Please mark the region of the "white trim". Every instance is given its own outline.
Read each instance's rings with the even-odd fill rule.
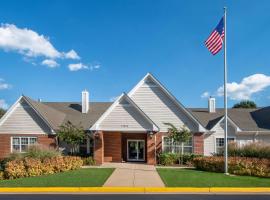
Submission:
[[[231,120],[228,116],[228,122],[232,124],[236,130],[236,132],[243,131]],[[213,131],[218,125],[219,124],[223,121],[225,117],[224,116],[214,125],[215,126],[211,128],[210,131]]]
[[[145,161],[145,152],[146,154],[145,149],[146,149],[145,146],[145,140],[137,139],[128,139],[127,142],[127,161]],[[137,159],[129,159],[129,148],[128,143],[131,142],[134,141],[132,142],[137,142],[138,145],[138,142],[143,142],[144,146],[143,155],[143,159],[138,159],[138,149],[137,152]]]
[[[115,130],[122,131],[155,131],[155,132],[159,131],[159,127],[141,110],[130,98],[129,96],[128,96],[124,93],[122,93],[118,98],[102,115],[95,123],[91,128],[90,126],[90,130],[99,130],[99,126],[102,122],[113,110],[118,104],[119,106],[120,101],[125,98],[130,104],[134,106],[136,110],[140,112],[140,113],[147,121],[153,125],[153,130],[137,129],[118,129],[110,128],[106,130],[107,129],[101,129],[104,131],[117,131]]]
[[[217,153],[217,149],[216,140],[217,139],[223,138],[224,140],[224,136],[214,136],[214,153]],[[227,136],[227,140],[230,139],[234,139],[235,142],[237,142],[236,137],[234,136]]]
[[[202,124],[184,107],[166,88],[151,74],[149,73],[147,73],[143,78],[128,94],[129,98],[130,97],[135,93],[137,89],[141,87],[147,78],[151,78],[163,91],[170,99],[174,101],[175,104],[189,116],[198,126],[198,131],[201,132],[205,132],[206,130]]]
[[[191,147],[192,149],[192,154],[194,151],[194,137],[192,133],[191,140],[192,138],[191,146],[185,146],[184,144],[184,148],[187,147]],[[163,135],[162,138],[162,153],[164,150],[164,137],[168,137],[169,139],[169,136],[167,135]],[[176,152],[171,152],[174,153]],[[180,145],[181,147],[181,144]]]

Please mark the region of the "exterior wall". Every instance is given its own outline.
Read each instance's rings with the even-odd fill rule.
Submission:
[[[103,132],[99,131],[101,132],[95,133],[94,138],[94,159],[98,165],[102,164],[104,161],[104,143]]]
[[[194,133],[193,136],[193,152],[194,154],[198,154],[203,155],[204,153],[204,134],[202,133]]]
[[[55,136],[53,135],[49,135],[31,134],[1,134],[0,137],[0,158],[3,158],[8,156],[11,152],[11,137],[32,137],[37,137],[37,143],[46,147],[52,148],[56,148],[57,144],[56,143]]]
[[[191,119],[187,117],[186,113],[180,108],[175,103],[175,102],[166,95],[163,90],[151,81],[145,83],[134,92],[130,97],[157,125],[160,129],[160,132],[166,132],[168,127],[163,123],[168,122],[173,124],[177,127],[183,126],[185,124],[189,129],[193,131],[198,130],[197,126]]]
[[[145,117],[130,104],[124,105],[126,104],[118,104],[112,111],[102,122],[99,126],[100,131],[101,130],[120,130],[124,129],[127,131],[143,131],[152,130],[153,126],[153,125],[146,120]]]
[[[204,137],[204,155],[208,156],[211,155],[216,152],[216,138],[224,138],[224,131],[223,127],[222,122],[218,124],[217,124],[213,130],[215,132],[210,134],[205,134]],[[228,137],[231,137],[236,138],[236,131],[234,127],[228,122]]]
[[[49,134],[51,133],[50,129],[36,113],[26,102],[22,101],[22,102],[18,103],[12,113],[10,113],[4,122],[0,126],[0,134],[33,134],[31,133],[40,134]]]
[[[104,136],[103,134],[104,140],[104,162],[121,162],[122,160],[122,147],[121,149],[122,141],[122,136],[120,132],[104,132]]]

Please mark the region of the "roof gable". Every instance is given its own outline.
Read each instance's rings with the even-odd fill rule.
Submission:
[[[148,97],[143,97],[142,95],[145,95],[147,91],[142,91],[141,93],[141,97],[135,98],[134,97],[137,91],[144,87],[148,87],[152,89],[154,94],[156,92],[155,91],[159,90],[163,93],[160,95],[156,94],[152,96],[151,95],[151,100],[147,99],[146,105],[147,104],[152,104],[149,102],[158,98],[165,103],[165,98],[169,99],[170,100],[169,104],[164,112],[169,112],[168,115],[170,114],[175,120],[177,115],[178,119],[180,115],[180,111],[182,116],[184,116],[182,121],[185,125],[189,121],[196,125],[196,130],[193,131],[196,131],[203,132],[206,130],[194,116],[165,88],[152,74],[148,73],[128,94],[128,95],[150,118],[158,124],[161,129],[162,124],[166,123],[171,121],[163,121],[161,122],[162,119],[161,112],[159,118],[155,119],[159,121],[159,123],[153,118],[149,112],[147,112],[139,102],[139,101],[143,101],[142,98],[146,98]],[[176,109],[172,110],[172,104],[176,105],[177,109],[179,109],[177,112]],[[169,117],[164,117],[164,120],[170,120]],[[158,111],[154,111],[152,112],[156,112]],[[167,130],[163,130],[161,131],[165,131]]]
[[[100,130],[115,131],[113,130],[122,131],[158,131],[159,129],[157,125],[134,103],[124,92],[107,110],[97,121],[90,129],[91,130]]]

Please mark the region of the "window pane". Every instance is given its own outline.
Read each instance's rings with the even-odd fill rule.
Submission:
[[[28,148],[28,145],[21,145],[21,152],[26,152]]]
[[[30,138],[30,144],[34,144],[37,143],[37,138]]]
[[[19,152],[20,150],[20,145],[13,145],[12,148],[13,152]]]
[[[20,143],[20,138],[12,138],[12,141],[13,145],[19,145]]]
[[[192,153],[192,147],[184,147],[184,153]]]
[[[28,143],[28,138],[21,138],[21,144],[23,145],[27,145]]]

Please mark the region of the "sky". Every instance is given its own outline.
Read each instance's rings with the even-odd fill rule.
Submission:
[[[270,102],[270,58],[269,54],[270,16],[270,1],[256,0],[233,0],[229,1],[219,0],[124,0],[66,0],[14,1],[10,0],[1,2],[0,15],[0,107],[8,108],[23,94],[32,98],[44,101],[81,101],[81,90],[87,89],[90,93],[90,101],[112,101],[123,92],[127,92],[133,88],[140,79],[148,72],[152,73],[179,101],[187,107],[206,107],[209,95],[216,98],[218,108],[223,106],[223,50],[213,57],[204,45],[204,42],[222,17],[223,13],[223,7],[227,5],[227,45],[228,67],[228,87],[229,107],[241,100],[253,100],[260,106],[268,106]]]

